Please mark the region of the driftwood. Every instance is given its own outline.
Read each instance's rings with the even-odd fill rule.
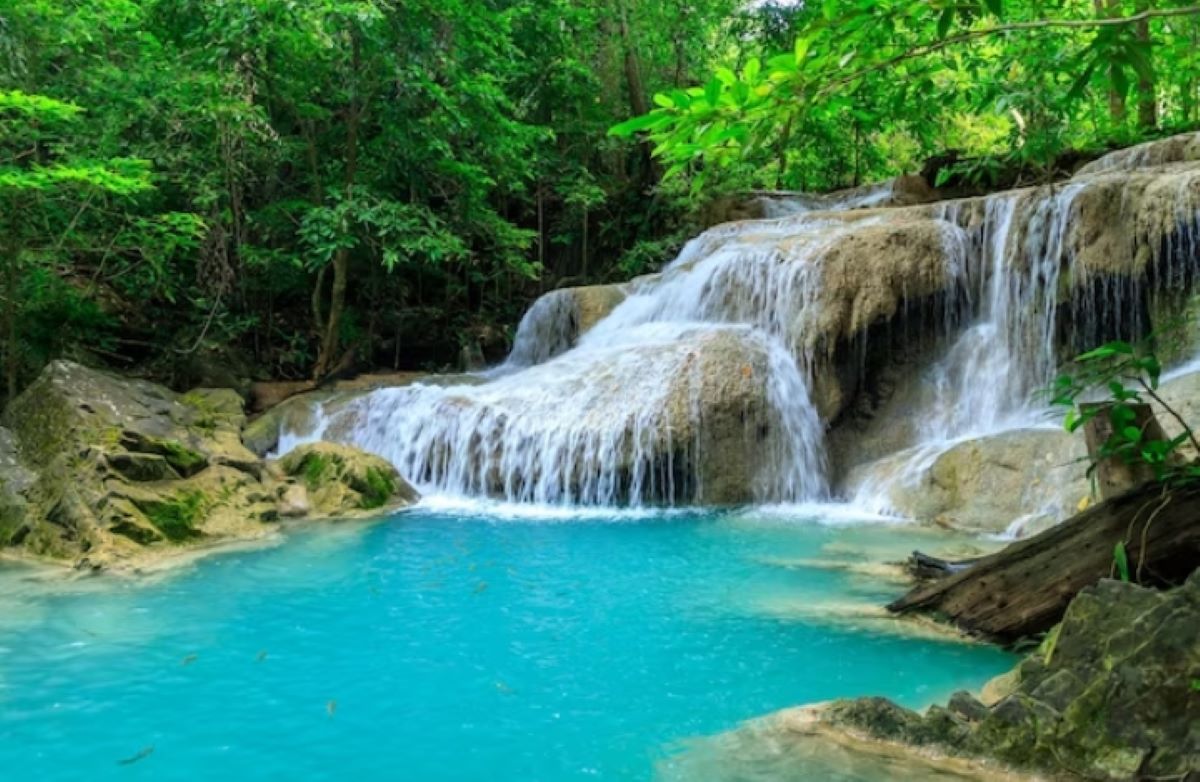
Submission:
[[[971,567],[915,589],[887,607],[895,613],[922,612],[942,616],[964,630],[1005,642],[1048,630],[1062,617],[1069,603],[1079,591],[1103,578],[1116,576],[1114,550],[1118,541],[1125,544],[1131,577],[1143,584],[1160,585],[1181,583],[1200,563],[1200,487],[1168,491],[1154,483],[1102,502],[1054,528],[980,559]]]

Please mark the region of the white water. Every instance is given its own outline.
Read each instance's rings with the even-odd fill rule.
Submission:
[[[854,502],[861,507],[880,514],[892,511],[891,494],[896,486],[914,486],[944,453],[961,442],[1014,429],[1046,426],[1049,421],[1046,401],[1040,393],[1052,383],[1058,366],[1057,335],[1058,300],[1060,275],[1077,273],[1066,236],[1071,227],[1072,206],[1084,185],[1076,183],[1031,197],[1025,193],[995,195],[984,201],[983,218],[962,264],[977,315],[926,375],[933,393],[918,415],[917,442],[905,452],[889,458],[865,473],[855,490]],[[954,224],[965,222],[959,202],[943,206],[943,218]]]
[[[319,438],[347,441],[386,457],[424,493],[453,498],[490,498],[537,507],[677,505],[711,500],[724,473],[744,478],[754,502],[782,505],[829,500],[823,422],[812,399],[823,315],[824,257],[855,233],[892,220],[931,220],[940,235],[948,302],[940,333],[951,335],[943,356],[927,371],[927,400],[914,414],[916,436],[910,447],[868,472],[855,491],[856,512],[888,513],[892,487],[916,482],[944,451],[963,440],[1047,423],[1046,404],[1037,392],[1052,382],[1060,355],[1060,296],[1064,283],[1086,274],[1073,256],[1073,216],[1086,182],[1073,182],[1059,188],[1009,193],[978,201],[951,202],[917,211],[813,212],[807,204],[784,205],[782,217],[718,226],[694,238],[659,275],[628,284],[626,299],[587,333],[578,337],[578,303],[567,289],[540,298],[522,319],[510,358],[477,385],[422,385],[377,391],[321,413],[315,431],[286,434],[280,450]],[[1180,232],[1168,232],[1168,254],[1196,257],[1192,192],[1181,185]],[[872,204],[882,189],[836,203],[845,210]],[[1128,290],[1114,286],[1110,293],[1119,312]],[[1083,319],[1097,320],[1096,304],[1084,304]]]

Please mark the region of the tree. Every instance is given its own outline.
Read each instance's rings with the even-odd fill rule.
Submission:
[[[82,118],[81,107],[39,95],[13,90],[0,93],[0,211],[4,216],[3,232],[5,245],[3,250],[4,336],[6,391],[8,400],[16,396],[22,369],[20,317],[23,302],[22,289],[39,268],[55,263],[59,252],[80,236],[82,220],[89,209],[97,208],[104,197],[130,198],[152,189],[147,162],[134,159],[113,159],[93,161],[74,156],[62,142],[63,135]]]

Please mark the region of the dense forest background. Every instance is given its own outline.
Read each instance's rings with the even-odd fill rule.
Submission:
[[[252,378],[318,378],[369,368],[451,368],[464,356],[502,356],[521,312],[542,291],[565,285],[620,280],[658,268],[701,225],[710,202],[754,187],[828,191],[919,169],[936,156],[947,174],[986,186],[1030,181],[1053,174],[1075,150],[1096,151],[1197,125],[1200,8],[1145,0],[1065,0],[1061,2],[746,2],[742,0],[0,0],[0,344],[7,397],[19,390],[49,359],[64,356],[148,374],[180,386]]]

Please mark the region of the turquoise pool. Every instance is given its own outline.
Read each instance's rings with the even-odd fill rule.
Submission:
[[[900,589],[856,565],[911,547],[913,532],[893,525],[819,525],[806,513],[669,514],[643,517],[511,518],[494,511],[417,508],[376,524],[328,524],[291,534],[279,547],[210,556],[175,574],[141,582],[101,579],[47,586],[8,566],[0,590],[0,764],[4,779],[52,780],[643,780],[673,769],[692,738],[732,730],[739,722],[783,707],[842,696],[880,693],[917,707],[962,687],[975,687],[1012,665],[1012,658],[991,648],[904,636],[859,611]],[[834,778],[814,768],[811,779]]]

